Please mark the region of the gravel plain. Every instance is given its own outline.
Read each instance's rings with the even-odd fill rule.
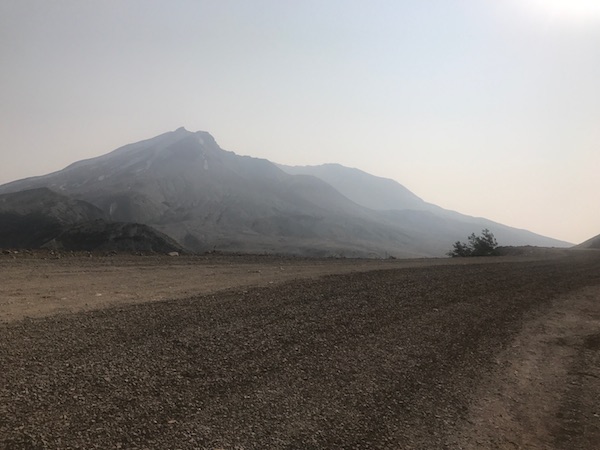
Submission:
[[[501,259],[380,267],[366,266],[357,271],[260,283],[235,284],[178,299],[110,305],[97,309],[8,320],[0,324],[0,449],[265,449],[287,449],[596,448],[600,432],[600,252],[589,251],[539,259]],[[273,265],[278,269],[292,263],[282,260]]]

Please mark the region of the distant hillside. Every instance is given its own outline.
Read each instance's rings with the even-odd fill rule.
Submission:
[[[75,200],[46,188],[36,188],[18,192],[0,195],[0,248],[36,248],[47,247],[68,250],[126,250],[168,252],[181,250],[181,246],[166,236],[145,225],[122,223],[108,223],[104,212],[97,207],[81,200]]]
[[[278,166],[290,174],[301,174],[315,176],[328,183],[349,199],[362,206],[380,212],[391,221],[410,230],[410,234],[420,238],[423,246],[432,251],[457,240],[465,240],[468,235],[486,228],[490,229],[502,245],[520,246],[525,245],[556,247],[568,247],[570,243],[539,235],[526,230],[517,229],[483,218],[469,216],[445,209],[433,204],[425,202],[396,181],[371,175],[360,170],[346,167],[338,164],[326,164],[318,166]]]
[[[179,252],[183,250],[181,246],[170,238],[146,225],[130,223],[109,223],[101,219],[83,223],[71,227],[63,231],[51,240],[45,243],[43,247],[47,248],[71,251],[136,251],[166,253],[175,251]]]
[[[39,187],[6,194],[0,193],[0,213],[5,213],[9,212],[17,215],[26,216],[30,214],[41,214],[65,224],[71,224],[99,218],[106,218],[105,214],[97,207],[85,201],[75,200],[63,195],[57,193],[46,187]]]
[[[109,221],[141,223],[152,226],[193,251],[214,250],[255,253],[260,252],[323,256],[379,257],[391,256],[406,257],[444,256],[453,243],[493,222],[470,218],[427,203],[394,181],[371,176],[358,170],[335,165],[313,168],[309,171],[284,167],[285,171],[267,160],[241,156],[220,148],[212,136],[205,132],[190,132],[181,128],[144,141],[127,145],[102,156],[74,163],[62,170],[48,175],[21,180],[0,186],[0,193],[45,187],[96,206]],[[494,223],[496,228],[490,227],[503,245],[561,245],[565,243]]]
[[[113,221],[145,223],[163,232],[190,249],[196,251],[220,250],[225,251],[284,253],[325,256],[334,255],[378,257],[392,254],[399,256],[429,256],[401,228],[373,217],[372,212],[347,199],[328,184],[314,177],[289,175],[267,160],[241,156],[222,150],[208,133],[179,129],[151,139],[122,147],[106,155],[72,164],[64,170],[44,176],[20,180],[0,187],[4,192],[44,186],[96,205]]]
[[[396,181],[371,175],[358,169],[350,168],[337,164],[326,164],[314,166],[292,166],[278,165],[281,169],[290,174],[315,176],[329,184],[342,194],[357,204],[373,210],[397,210],[401,209],[428,210],[433,206],[427,203]]]
[[[13,193],[0,195],[0,247],[9,248],[38,248],[71,226],[78,223],[98,219],[102,219],[106,217],[99,208],[86,202],[72,199],[54,192],[46,188],[37,188]]]
[[[598,235],[592,238],[591,238],[576,246],[575,247],[575,248],[588,249],[600,249],[600,235]]]

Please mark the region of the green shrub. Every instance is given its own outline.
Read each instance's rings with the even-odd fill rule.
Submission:
[[[468,238],[468,243],[463,243],[459,241],[455,242],[451,251],[447,253],[450,257],[457,257],[484,256],[490,256],[497,255],[497,250],[498,244],[493,234],[488,229],[484,229],[479,237],[472,233]]]

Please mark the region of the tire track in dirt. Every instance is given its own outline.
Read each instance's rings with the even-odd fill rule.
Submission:
[[[512,448],[541,449],[595,449],[600,441],[600,354],[596,341],[600,327],[600,286],[587,287],[559,296],[540,312],[536,310],[525,323],[521,331],[504,351],[497,355],[495,361],[496,369],[478,389],[478,400],[473,404],[464,430],[457,434],[456,447],[466,449],[508,449]]]

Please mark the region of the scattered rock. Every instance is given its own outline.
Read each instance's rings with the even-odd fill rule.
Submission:
[[[467,448],[462,442],[472,436],[473,448],[513,448],[514,435],[505,432],[506,417],[484,416],[485,434],[471,420],[470,406],[501,393],[512,410],[537,420],[541,407],[494,383],[489,390],[486,376],[499,369],[501,384],[517,370],[517,379],[535,387],[522,366],[497,365],[504,353],[513,355],[515,340],[532,318],[544,317],[553,304],[563,304],[562,296],[591,285],[597,290],[600,261],[593,253],[584,252],[575,257],[558,260],[414,267],[302,279],[265,287],[248,286],[220,291],[190,298],[19,321],[0,326],[0,448],[244,448],[388,448]],[[574,367],[576,374],[551,370],[567,393],[558,418],[552,409],[546,411],[549,423],[563,448],[596,448],[592,440],[597,428],[597,364],[594,356],[600,340],[596,329],[590,329],[574,340],[573,353],[585,358]],[[556,396],[555,382],[538,387],[544,398]],[[86,285],[86,293],[107,292],[107,302],[111,290]],[[111,267],[114,261],[98,260],[99,267]],[[562,346],[552,344],[560,358]],[[551,448],[524,444],[522,448]],[[520,353],[529,358],[529,346]],[[543,365],[544,352],[536,356]],[[163,258],[151,258],[160,266]]]

